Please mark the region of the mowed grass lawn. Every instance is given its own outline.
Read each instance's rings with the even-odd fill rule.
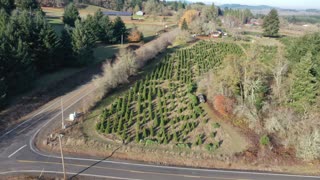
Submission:
[[[82,68],[64,68],[64,69],[48,74],[42,76],[38,79],[35,81],[34,86],[37,88],[45,88],[62,80],[82,70]]]
[[[108,59],[112,58],[117,52],[118,54],[118,52],[121,47],[121,45],[120,44],[117,44],[113,45],[98,45],[94,50],[94,57],[96,58],[96,62],[100,62],[105,60]],[[124,47],[126,46],[125,44]]]
[[[165,28],[162,26],[157,25],[143,24],[137,24],[131,23],[133,24],[129,23],[131,24],[126,24],[126,27],[129,29],[133,28],[135,25],[138,29],[138,30],[142,32],[144,36],[144,42],[148,42],[152,40],[156,37],[156,33],[161,30]]]
[[[112,10],[101,7],[90,5],[89,5],[84,8],[79,8],[79,12],[81,17],[84,17],[88,15],[89,14],[94,14],[97,10],[101,9],[103,11],[114,11]],[[64,8],[58,8],[46,7],[42,7],[42,9],[46,14],[49,17],[62,17],[64,12]]]
[[[171,26],[173,22],[173,17],[165,17],[165,21],[163,21],[163,17],[158,16],[160,17],[152,18],[147,16],[143,16],[144,21],[131,20],[131,18],[129,17],[122,17],[124,22],[125,22],[128,29],[132,28],[135,24],[137,26],[139,30],[143,33],[145,42],[148,42],[152,40],[156,37],[156,33],[161,30],[164,29],[165,25]],[[42,7],[42,9],[46,14],[48,21],[50,22],[57,33],[60,34],[64,27],[62,20],[63,12],[64,14],[64,9],[60,8]],[[79,9],[80,17],[84,18],[89,14],[93,14],[100,9],[103,11],[113,11],[113,10],[91,5],[89,5],[84,8]],[[116,17],[111,17],[109,18],[113,19]]]

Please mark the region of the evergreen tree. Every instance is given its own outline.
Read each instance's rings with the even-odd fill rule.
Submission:
[[[163,128],[165,125],[164,119],[162,117],[160,123],[161,128]]]
[[[278,34],[280,26],[280,21],[278,15],[278,13],[276,9],[272,9],[269,13],[264,19],[263,25],[264,31],[264,36],[269,36],[274,37],[280,35]]]
[[[79,20],[77,20],[75,24],[75,27],[72,33],[72,42],[73,52],[77,60],[77,64],[79,65],[83,65],[87,64],[90,60],[93,60],[93,48],[95,40],[92,38],[91,34],[88,33]]]
[[[150,133],[150,136],[153,137],[154,135],[154,129],[152,125],[149,129]]]
[[[163,137],[163,144],[166,144],[164,145],[168,144],[168,139],[165,134],[164,132]]]
[[[35,69],[33,63],[32,55],[30,52],[29,45],[27,41],[25,34],[30,34],[30,27],[31,21],[28,21],[28,23],[25,23],[25,28],[22,28],[21,23],[24,21],[21,21],[29,18],[27,17],[23,17],[24,13],[22,11],[20,16],[16,14],[10,18],[10,21],[6,24],[4,32],[0,35],[0,46],[1,68],[1,79],[4,83],[10,93],[8,95],[20,92],[30,87],[31,83],[29,83],[33,80],[35,73]]]
[[[138,4],[136,4],[134,8],[134,12],[136,12],[140,11],[140,8]]]
[[[181,9],[185,9],[185,4],[180,1],[178,3],[178,10]]]
[[[101,121],[100,126],[99,132],[100,131],[102,134],[105,130],[104,121]]]
[[[90,35],[91,39],[94,39],[92,40],[97,41],[98,39],[99,30],[98,23],[91,14],[87,15],[86,19],[82,21],[83,28],[84,28],[88,35]]]
[[[112,42],[119,42],[117,43],[121,42],[122,37],[123,39],[123,41],[127,39],[128,33],[128,32],[124,23],[120,17],[116,17],[115,21],[114,19],[113,28],[113,37]]]
[[[40,6],[38,2],[36,1],[38,0],[16,0],[17,7],[21,9],[27,10],[30,11],[28,10],[33,10],[40,9]]]
[[[4,50],[5,50],[4,46],[5,42],[3,42],[3,38],[1,34],[0,35],[0,65],[1,63],[0,70],[0,104],[0,108],[6,104],[7,100],[8,86],[7,87],[6,76],[6,68],[5,64],[6,64],[8,60],[5,58],[7,58]]]
[[[117,0],[116,3],[116,10],[118,11],[122,11],[124,6],[124,0]]]
[[[80,20],[78,8],[77,10],[76,6],[72,3],[71,3],[67,5],[64,10],[63,19],[64,24],[66,24],[72,27],[75,27],[75,24],[76,20]]]
[[[181,29],[181,30],[185,30],[185,31],[189,29],[186,19],[185,17],[182,22]]]
[[[154,127],[157,127],[159,125],[159,121],[157,117],[155,117],[154,120]]]
[[[105,133],[108,134],[111,132],[111,124],[110,120],[107,120],[107,125],[105,129]]]
[[[99,40],[105,42],[105,43],[109,43],[112,42],[113,30],[113,24],[109,17],[105,15],[100,11],[99,11],[95,14],[94,18],[98,23],[98,27],[97,32],[98,32],[97,36]]]
[[[118,124],[117,132],[120,133],[122,129],[123,124],[123,120],[121,117]]]
[[[173,140],[176,142],[178,142],[178,139],[177,132],[174,132],[173,136]]]
[[[143,130],[143,138],[146,138],[148,136],[147,129],[145,127]]]
[[[319,84],[319,83],[317,79],[313,73],[314,71],[314,64],[311,59],[312,57],[311,52],[308,52],[305,57],[303,57],[293,70],[293,82],[292,87],[290,92],[291,104],[293,106],[298,110],[299,110],[303,111],[305,107],[314,103],[318,92]]]
[[[139,135],[139,131],[136,131],[135,139],[136,143],[139,143],[140,139]]]
[[[72,45],[72,29],[69,25],[65,25],[65,26],[61,33],[61,39],[60,39],[62,50],[62,55],[63,59],[62,64],[67,66],[71,66],[74,65],[75,58],[74,55]],[[111,109],[112,111],[112,107],[113,107],[112,105]]]
[[[9,16],[4,9],[0,9],[0,37],[3,37],[6,27],[6,26],[9,22]]]
[[[201,135],[198,135],[197,140],[197,145],[202,145],[203,143]]]
[[[0,8],[3,8],[4,9],[6,13],[10,14],[10,13],[15,7],[14,0],[0,0]]]
[[[35,20],[33,26],[34,31],[37,34],[33,36],[33,40],[34,42],[31,47],[33,51],[34,55],[34,62],[36,67],[39,72],[45,72],[53,70],[61,64],[62,63],[58,61],[62,59],[60,51],[61,47],[60,40],[53,29],[50,25],[46,20],[46,19],[41,11],[37,11],[34,16]]]

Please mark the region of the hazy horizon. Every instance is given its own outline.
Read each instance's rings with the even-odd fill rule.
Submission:
[[[247,1],[239,0],[201,0],[203,1],[195,0],[189,0],[192,2],[202,2],[207,4],[214,3],[217,5],[228,4],[232,4],[251,5],[266,5],[280,8],[284,8],[303,9],[320,9],[320,1],[316,0],[303,0],[305,1],[297,0],[281,0],[283,1],[275,0],[271,0],[267,1],[261,0],[245,0]]]

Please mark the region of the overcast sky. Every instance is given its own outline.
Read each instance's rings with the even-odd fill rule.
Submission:
[[[221,4],[228,4],[233,3],[247,5],[268,5],[276,7],[285,8],[305,9],[311,8],[316,9],[320,9],[320,0],[266,0],[268,1],[264,0],[190,0],[193,2],[198,2],[211,3],[213,2],[218,5]]]

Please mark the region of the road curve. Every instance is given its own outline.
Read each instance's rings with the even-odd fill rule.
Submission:
[[[65,159],[66,171],[70,179],[80,176],[86,179],[114,179],[137,180],[147,180],[152,179],[156,180],[173,179],[177,180],[200,179],[227,180],[279,180],[312,180],[316,179],[320,180],[320,176],[308,176],[285,174],[279,174],[263,172],[238,171],[211,169],[203,169],[145,164],[130,161],[112,160],[108,158],[100,159],[90,157],[68,156]],[[62,175],[62,165],[59,155],[53,154],[49,154],[39,151],[34,145],[34,139],[40,130],[52,122],[57,121],[61,121],[60,98],[59,97],[36,111],[31,118],[0,134],[0,178],[8,175],[25,174],[31,174],[38,175],[43,174],[58,175]],[[85,100],[86,96],[94,91],[94,87],[85,85],[63,96],[63,102],[65,109],[65,113],[68,114],[80,107]]]

